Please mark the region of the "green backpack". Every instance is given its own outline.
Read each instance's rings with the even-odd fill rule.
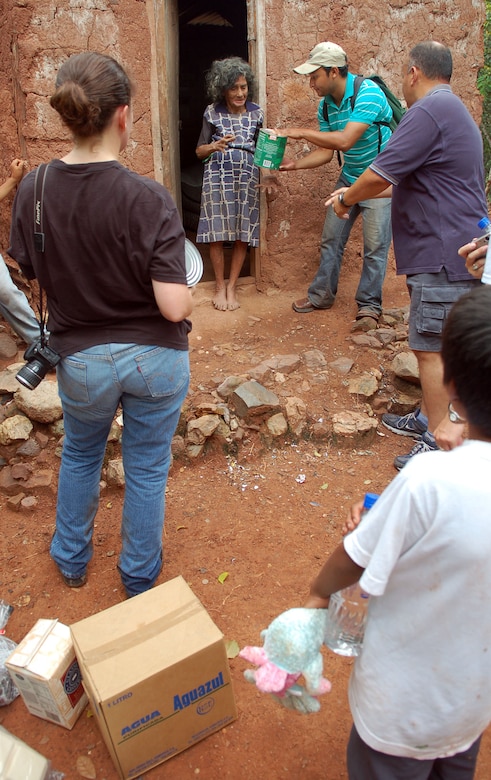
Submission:
[[[373,81],[384,93],[393,113],[391,122],[375,122],[379,129],[379,134],[378,151],[380,151],[382,140],[380,125],[388,126],[393,132],[399,123],[406,110],[400,101],[389,88],[383,78],[375,73],[369,76],[357,75],[354,80],[354,87],[353,94],[350,99],[351,109],[353,112],[356,99],[361,83],[366,79]],[[323,107],[323,118],[329,124],[328,112],[326,100],[324,98]],[[338,160],[341,166],[341,159],[339,151],[337,151]]]
[[[354,93],[351,100],[352,111],[353,110],[356,97],[360,85],[364,78],[367,78],[377,84],[384,93],[391,108],[394,116],[389,124],[390,129],[394,131],[406,111],[401,102],[388,87],[383,78],[376,74],[373,74],[367,77],[359,76],[355,77]]]

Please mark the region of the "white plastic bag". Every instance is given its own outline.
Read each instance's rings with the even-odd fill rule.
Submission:
[[[0,706],[4,706],[10,704],[19,694],[5,665],[6,660],[17,646],[15,642],[6,637],[3,633],[8,620],[14,608],[0,598]]]

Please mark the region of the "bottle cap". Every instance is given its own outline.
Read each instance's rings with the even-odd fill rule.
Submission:
[[[478,227],[481,229],[484,229],[490,225],[491,225],[491,222],[488,216],[484,216],[478,223]]]
[[[372,507],[379,497],[379,495],[374,493],[366,493],[364,499],[363,505],[364,509],[369,509]]]

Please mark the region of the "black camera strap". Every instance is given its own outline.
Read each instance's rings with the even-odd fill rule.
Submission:
[[[43,163],[36,168],[34,187],[34,247],[36,252],[44,253],[45,249],[45,236],[43,228],[43,208],[44,192],[47,173],[50,163]],[[46,342],[46,324],[47,314],[43,309],[43,290],[38,278],[39,290],[39,307],[41,338],[41,342],[44,346]]]
[[[35,173],[34,196],[34,240],[35,250],[40,253],[44,252],[45,246],[45,235],[43,229],[43,202],[45,182],[49,163],[42,164],[37,168]]]

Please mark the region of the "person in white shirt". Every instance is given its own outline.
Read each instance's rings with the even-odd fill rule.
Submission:
[[[455,302],[443,332],[442,353],[445,386],[449,397],[449,419],[457,424],[467,423],[468,439],[451,451],[431,451],[411,460],[392,482],[360,523],[360,504],[354,505],[347,523],[348,534],[326,562],[312,584],[305,607],[326,608],[331,594],[357,581],[370,596],[366,631],[361,655],[356,659],[349,685],[349,701],[354,723],[347,750],[349,780],[471,780],[474,776],[481,734],[491,721],[491,513],[491,303],[491,286],[480,285]]]

